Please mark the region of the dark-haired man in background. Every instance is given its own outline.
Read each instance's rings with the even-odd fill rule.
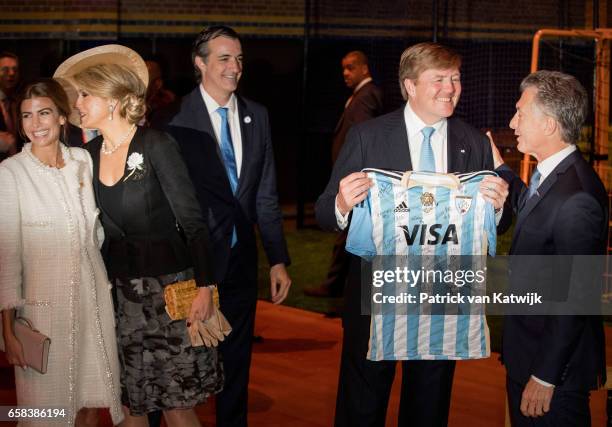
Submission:
[[[0,161],[16,152],[20,149],[19,145],[16,97],[19,80],[19,61],[18,56],[10,52],[5,51],[0,53]]]
[[[233,29],[225,26],[212,26],[203,30],[197,37],[193,45],[192,58],[199,86],[183,98],[179,111],[170,122],[167,130],[173,135],[180,145],[201,205],[210,227],[216,277],[219,287],[221,309],[234,330],[220,345],[225,371],[225,388],[217,397],[217,426],[246,426],[249,373],[257,294],[257,251],[254,227],[258,227],[270,266],[271,300],[278,305],[286,298],[291,282],[286,267],[290,262],[282,226],[282,217],[277,198],[275,169],[268,113],[264,106],[235,94],[242,72],[243,53],[239,36]]]

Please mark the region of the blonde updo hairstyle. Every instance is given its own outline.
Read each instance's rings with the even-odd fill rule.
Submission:
[[[135,73],[125,66],[117,64],[98,64],[87,68],[80,72],[75,74],[73,78],[77,85],[92,95],[103,98],[116,100],[120,103],[117,106],[120,116],[124,118],[131,124],[137,124],[144,117],[146,110],[146,104],[145,100],[146,90],[146,86]]]

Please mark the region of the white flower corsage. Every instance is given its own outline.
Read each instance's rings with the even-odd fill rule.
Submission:
[[[144,158],[142,154],[137,152],[134,152],[128,157],[127,162],[128,170],[131,172],[122,180],[125,181],[131,177],[132,175],[136,174],[135,178],[137,179],[141,177],[142,173],[140,172],[144,172]]]

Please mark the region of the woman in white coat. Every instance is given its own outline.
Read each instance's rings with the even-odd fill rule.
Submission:
[[[41,80],[26,87],[21,96],[19,117],[22,131],[30,142],[25,145],[22,152],[0,163],[0,298],[0,308],[2,312],[2,332],[8,361],[15,366],[16,387],[18,404],[31,407],[52,407],[65,409],[65,417],[45,418],[44,424],[85,425],[97,422],[95,408],[108,407],[115,425],[123,420],[120,401],[119,370],[111,292],[105,268],[98,248],[102,239],[92,187],[92,162],[87,152],[79,148],[70,148],[65,145],[65,126],[70,110],[66,93],[55,80]],[[14,333],[15,316],[24,317],[51,340],[46,375],[26,367],[22,346]],[[32,419],[33,424],[40,425],[41,419]],[[22,419],[20,425],[28,425],[28,420]]]

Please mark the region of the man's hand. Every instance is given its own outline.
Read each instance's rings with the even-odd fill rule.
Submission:
[[[494,176],[485,176],[481,182],[480,187],[480,191],[486,201],[492,203],[496,210],[502,208],[509,193],[509,185],[504,179]]]
[[[546,386],[539,383],[532,378],[530,378],[523,391],[520,407],[521,412],[524,416],[531,417],[539,417],[545,415],[550,409],[550,405],[554,391],[554,386]]]
[[[291,283],[292,283],[285,266],[284,263],[280,263],[271,267],[270,272],[270,281],[271,299],[274,304],[279,304],[283,302],[288,294]]]
[[[504,161],[501,155],[499,150],[495,144],[490,131],[487,131],[486,134],[489,139],[492,151],[494,163],[494,168],[496,169],[503,164],[504,164]]]
[[[339,211],[344,217],[354,206],[362,201],[367,197],[369,189],[372,185],[371,181],[364,172],[355,172],[343,178],[339,184],[339,191],[336,199]]]

